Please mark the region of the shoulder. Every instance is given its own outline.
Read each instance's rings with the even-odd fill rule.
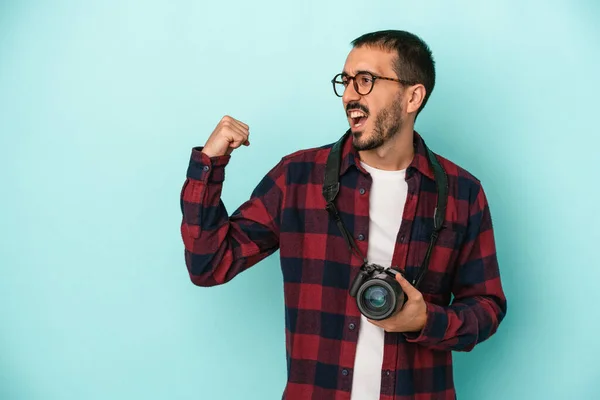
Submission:
[[[281,157],[279,164],[279,166],[286,174],[297,177],[302,176],[306,179],[310,175],[323,173],[329,153],[335,142],[331,142],[323,145],[307,148],[303,148],[287,154]]]
[[[307,148],[303,148],[287,154],[282,157],[282,161],[285,163],[310,163],[317,164],[324,163],[326,158],[329,153],[335,142],[331,142],[323,145]]]
[[[283,179],[282,184],[286,186],[290,184],[304,184],[318,180],[315,176],[324,174],[325,167],[329,153],[335,142],[308,148],[302,148],[282,156],[277,164],[270,170],[268,174],[273,180],[278,179]]]
[[[436,153],[435,152],[436,157],[446,172],[448,177],[449,191],[457,200],[467,200],[469,204],[473,204],[483,191],[482,181],[470,171],[458,163]]]
[[[480,179],[471,172],[456,162],[449,159],[435,152],[436,157],[448,175],[451,176],[461,178],[465,183],[469,183],[477,185],[480,185],[481,183]]]

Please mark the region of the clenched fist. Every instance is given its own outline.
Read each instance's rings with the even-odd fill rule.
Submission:
[[[229,116],[224,116],[213,131],[206,143],[202,151],[210,157],[230,155],[233,150],[243,145],[249,146],[249,129],[248,125]]]

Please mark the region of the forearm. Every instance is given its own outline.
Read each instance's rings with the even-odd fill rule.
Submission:
[[[451,305],[445,306],[428,302],[426,324],[420,333],[407,335],[407,340],[440,350],[471,351],[475,345],[487,339],[496,332],[507,311],[507,303],[501,281],[490,211],[484,191],[481,187],[471,196],[474,200],[470,209],[470,216],[465,242],[459,252],[453,286],[454,300]]]
[[[277,179],[279,171],[274,169],[261,182],[250,199],[230,216],[221,199],[224,177],[224,169],[229,160],[227,156],[210,158],[195,148],[192,154],[186,180],[181,195],[182,220],[181,233],[185,247],[185,260],[190,277],[193,283],[200,286],[212,286],[228,282],[241,272],[265,258],[276,250],[278,245],[278,234],[277,217],[281,191],[277,185],[273,185],[273,179]],[[268,186],[269,190],[263,189]]]
[[[201,182],[195,181],[188,181],[183,192],[183,199],[195,195],[201,195],[201,200],[197,203],[188,203],[184,201],[181,233],[185,249],[185,259],[190,278],[194,284],[201,286],[213,286],[227,282],[244,269],[245,260],[241,255],[240,234],[236,235],[236,227],[230,223],[228,213],[220,198],[220,185],[205,185]]]
[[[486,340],[495,333],[506,313],[506,302],[502,296],[498,297],[487,295],[483,296],[475,296],[456,301],[451,306],[442,306],[427,302],[427,316],[424,328],[418,333],[405,334],[407,341],[420,344],[434,350],[449,351],[471,351],[477,344]]]

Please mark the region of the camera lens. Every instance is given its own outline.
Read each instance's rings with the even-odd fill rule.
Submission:
[[[382,320],[387,318],[394,314],[404,303],[404,294],[398,282],[392,277],[386,274],[379,274],[367,280],[361,284],[356,297],[357,303],[360,312],[368,318],[374,320]]]
[[[380,286],[371,286],[366,290],[364,295],[365,303],[368,307],[374,311],[377,311],[384,307],[388,301],[389,294],[387,290]]]

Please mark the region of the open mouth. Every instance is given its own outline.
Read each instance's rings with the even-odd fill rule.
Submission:
[[[368,117],[364,112],[357,110],[353,110],[348,112],[348,116],[351,122],[351,127],[354,128],[359,128],[363,126],[365,124]]]

